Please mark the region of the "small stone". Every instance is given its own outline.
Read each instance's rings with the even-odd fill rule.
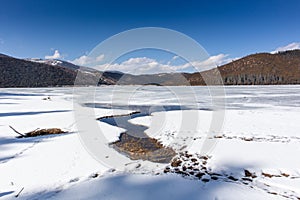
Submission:
[[[274,192],[267,192],[270,194],[274,195],[278,195],[278,193]]]
[[[195,175],[195,176],[200,179],[201,179],[203,175],[204,175],[206,174],[200,172]]]
[[[186,152],[185,157],[189,158],[193,156],[192,155],[187,153]]]
[[[243,138],[244,141],[253,141],[253,138]]]
[[[256,177],[255,173],[251,173],[250,171],[246,170],[244,170],[244,173],[246,177],[256,178],[257,176]]]
[[[180,171],[176,173],[179,174],[180,174],[184,176],[189,176],[189,174],[185,172],[181,171]]]
[[[252,179],[243,177],[242,179],[243,181],[247,181],[252,182]]]
[[[108,172],[115,172],[117,170],[113,168],[112,168],[108,170],[110,171]]]
[[[262,175],[269,178],[271,178],[275,175],[273,175],[266,173],[263,172]]]
[[[209,175],[214,176],[223,176],[221,174],[217,173],[212,173]]]
[[[215,135],[214,138],[219,139],[219,138],[223,138],[223,135]]]
[[[208,160],[208,157],[206,156],[201,156],[200,159],[207,160]]]
[[[141,164],[139,164],[134,168],[140,168],[141,166]]]
[[[95,178],[99,176],[99,174],[97,173],[95,173],[91,175],[90,174],[90,178]]]
[[[252,177],[252,173],[247,170],[244,170],[245,176],[248,177]]]
[[[227,178],[233,181],[237,181],[238,179],[232,176],[230,176]]]
[[[172,167],[177,167],[181,165],[182,161],[177,158],[173,160],[171,164]]]
[[[210,179],[204,178],[202,179],[201,180],[201,181],[206,183],[210,181]]]
[[[281,175],[285,177],[289,177],[290,175],[286,173],[281,173]]]

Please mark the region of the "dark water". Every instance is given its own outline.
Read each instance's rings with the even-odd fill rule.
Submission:
[[[99,104],[87,104],[87,106],[94,106],[98,108],[113,109],[135,110],[135,112],[131,114],[125,115],[116,115],[103,117],[98,119],[102,122],[125,129],[127,130],[119,136],[119,141],[112,143],[111,146],[119,152],[127,156],[133,160],[138,160],[138,159],[161,163],[169,163],[176,154],[174,150],[168,147],[165,147],[159,142],[155,139],[148,137],[145,131],[148,127],[141,125],[136,125],[129,122],[128,120],[132,119],[137,117],[148,116],[153,112],[164,111],[179,110],[188,109],[181,106],[174,105],[162,106],[125,106],[115,106]]]

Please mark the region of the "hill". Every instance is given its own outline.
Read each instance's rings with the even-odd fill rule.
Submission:
[[[113,85],[115,84],[122,85],[204,85],[208,84],[203,80],[209,80],[209,84],[222,84],[221,80],[213,80],[213,74],[220,73],[224,85],[258,85],[291,84],[300,84],[300,50],[293,50],[291,51],[279,52],[275,54],[265,53],[259,53],[250,55],[210,70],[198,73],[169,73],[138,75],[125,74],[120,72],[112,71],[101,72],[90,68],[81,67],[65,61],[57,60],[28,59],[23,60],[0,54],[0,69],[1,73],[0,82],[0,87],[42,87],[65,86],[73,86],[79,69],[81,72],[81,82],[76,84],[83,85],[94,85],[97,80],[99,85]]]
[[[78,70],[80,67],[64,61],[54,60],[44,60],[38,59],[30,60],[26,59],[26,60],[14,58],[0,53],[0,70],[1,74],[0,79],[0,87],[49,87],[66,86],[70,86],[74,85],[74,82],[77,75]],[[85,85],[90,85],[96,82],[101,73],[92,69],[84,68],[81,74],[83,75],[80,83],[78,84]],[[99,84],[113,84],[116,82],[107,78],[102,78],[99,80]]]
[[[300,50],[291,50],[293,51],[288,51],[276,53],[277,54],[263,53],[253,54],[226,64],[222,66],[218,67],[218,69],[223,79],[224,85],[260,85],[283,84],[300,84]],[[202,77],[211,74],[216,73],[216,68],[205,72],[190,74],[186,74],[187,79],[189,80],[192,85],[203,85],[205,84]]]

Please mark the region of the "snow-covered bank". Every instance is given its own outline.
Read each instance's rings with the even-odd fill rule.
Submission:
[[[110,169],[100,164],[95,160],[91,156],[85,149],[76,133],[76,125],[73,114],[72,95],[72,88],[59,89],[3,89],[0,93],[0,161],[0,196],[11,198],[24,188],[19,197],[35,194],[37,197],[44,192],[51,190],[61,190],[75,182],[94,173],[101,174]],[[23,133],[34,130],[38,128],[60,128],[70,133],[63,135],[47,136],[17,139],[13,130],[9,128],[9,125]],[[116,141],[121,131],[119,128],[110,126],[106,124],[102,124],[102,128],[110,141]],[[95,109],[95,115],[100,116],[110,115],[113,112],[103,109]],[[129,112],[120,110],[120,115]]]
[[[208,139],[217,141],[210,154],[211,158],[206,165],[213,171],[231,174],[238,177],[246,169],[256,173],[259,177],[252,183],[252,187],[234,182],[227,182],[220,180],[210,180],[207,184],[197,180],[186,179],[174,174],[154,175],[163,171],[160,167],[150,172],[139,169],[139,173],[147,174],[124,174],[108,168],[98,162],[88,153],[78,137],[73,112],[73,88],[0,89],[0,197],[4,199],[13,199],[21,191],[18,199],[151,199],[155,198],[190,199],[294,199],[300,196],[299,186],[300,174],[300,160],[296,158],[300,151],[300,126],[298,122],[300,118],[300,86],[241,86],[239,87],[226,87],[226,113],[222,131]],[[147,134],[178,150],[185,145],[186,138],[180,138],[180,126],[182,115],[182,111],[171,111],[167,112],[155,112],[152,116],[148,116],[132,119],[132,123],[150,126],[146,131]],[[184,115],[198,115],[200,120],[198,130],[189,134],[193,142],[186,148],[191,152],[199,153],[208,132],[212,114],[209,94],[204,87],[194,87],[198,97],[197,101],[201,110],[186,110]],[[136,105],[143,105],[150,104],[158,106],[179,104],[171,93],[163,88],[147,86],[136,92],[129,103]],[[15,133],[10,129],[9,125],[21,132],[26,132],[41,128],[60,128],[70,133],[62,135],[17,139]],[[96,96],[96,102],[100,104],[108,103],[112,100],[113,92],[126,93],[128,87],[101,87],[97,89],[101,95]],[[102,122],[97,122],[109,141],[115,141],[123,130]],[[95,108],[95,118],[115,114],[128,114],[129,110],[113,110],[102,108]],[[171,90],[177,90],[185,96],[187,107],[193,101],[185,91],[184,87],[175,87]],[[162,129],[157,132],[157,127],[151,126],[151,122],[161,119],[162,114],[164,120]],[[262,175],[262,173],[274,175],[270,178]],[[175,136],[179,136],[179,140],[173,141]],[[125,105],[129,102],[117,102]],[[91,100],[85,103],[92,103]]]
[[[176,175],[162,175],[158,176],[140,175],[116,175],[85,182],[80,185],[75,186],[52,197],[52,199],[73,199],[75,195],[76,199],[120,199],[124,200],[141,199],[145,200],[162,199],[169,199],[178,200],[189,199],[193,200],[208,199],[222,199],[226,200],[239,199],[282,199],[280,198],[269,194],[261,190],[250,189],[246,186],[218,181],[205,184],[199,181],[192,181]]]

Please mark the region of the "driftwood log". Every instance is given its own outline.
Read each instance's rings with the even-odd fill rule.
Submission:
[[[21,133],[15,129],[11,126],[9,126],[13,131],[19,135],[18,138],[34,137],[39,136],[47,135],[58,134],[62,134],[67,132],[57,128],[42,129],[38,129],[25,133]]]

